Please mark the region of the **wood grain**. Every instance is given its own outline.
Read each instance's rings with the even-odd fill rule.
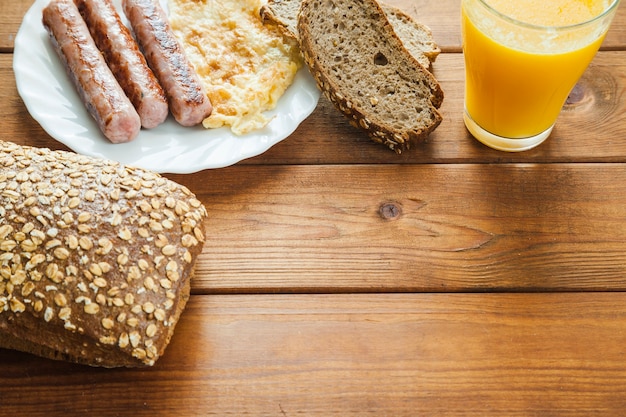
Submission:
[[[626,290],[626,164],[574,164],[431,165],[241,166],[206,172],[200,177],[172,176],[195,191],[211,213],[206,232],[208,239],[199,261],[194,289],[197,293],[255,291],[320,292],[511,290]]]
[[[182,318],[173,341],[165,355],[154,368],[143,370],[104,370],[73,366],[0,350],[0,405],[4,415],[26,415],[30,416],[71,415],[125,416],[131,409],[134,416],[290,416],[294,415],[337,416],[389,415],[398,416],[565,416],[620,415],[625,408],[626,373],[623,364],[626,341],[626,294],[597,294],[442,294],[255,296],[195,296]]]
[[[402,9],[431,28],[435,40],[445,52],[461,52],[460,16],[460,0],[431,1],[427,0],[386,0],[386,2]],[[0,3],[0,15],[4,24],[0,26],[0,52],[8,52],[12,51],[14,40],[23,16],[35,0],[6,0]],[[606,50],[624,50],[626,45],[626,11],[623,6],[618,12],[602,48]]]
[[[434,71],[443,86],[446,96],[441,111],[445,119],[425,144],[419,145],[399,156],[380,145],[374,143],[360,131],[349,125],[347,121],[325,98],[321,99],[316,110],[292,135],[260,156],[243,161],[239,164],[346,164],[379,163],[385,164],[440,163],[565,162],[626,162],[626,140],[619,140],[626,136],[626,102],[621,94],[626,88],[626,52],[602,52],[596,58],[580,82],[576,95],[564,109],[550,138],[541,146],[527,152],[517,153],[506,153],[490,149],[473,139],[466,130],[462,121],[464,75],[462,54],[445,54],[438,60]],[[63,149],[68,149],[50,138],[32,118],[18,94],[13,77],[11,55],[0,55],[0,76],[8,82],[0,83],[0,117],[5,117],[3,139],[19,143]]]
[[[0,18],[2,23],[0,26],[0,53],[12,52],[15,38],[24,15],[33,2],[33,0],[6,0],[1,2],[0,3]]]

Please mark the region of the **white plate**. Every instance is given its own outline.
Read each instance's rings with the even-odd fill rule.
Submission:
[[[37,0],[26,14],[15,40],[13,67],[18,91],[32,117],[54,138],[78,153],[110,159],[163,173],[189,173],[211,168],[221,168],[263,153],[272,146],[289,136],[315,109],[320,93],[308,71],[304,68],[297,73],[294,83],[288,88],[275,109],[266,114],[275,116],[265,128],[240,136],[234,135],[229,128],[205,129],[200,126],[191,128],[178,125],[171,116],[162,125],[150,130],[142,130],[136,139],[129,143],[112,144],[104,137],[82,102],[49,41],[48,35],[41,21],[42,10],[50,0]],[[115,0],[118,10],[120,1]]]

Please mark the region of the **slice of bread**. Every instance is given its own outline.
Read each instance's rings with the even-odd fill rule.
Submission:
[[[416,58],[421,65],[428,69],[441,52],[432,35],[430,28],[420,23],[400,9],[390,5],[380,3],[382,8],[396,33],[410,53]],[[297,24],[298,14],[302,0],[268,0],[266,4],[261,7],[260,14],[263,22],[276,24],[285,36],[293,39],[298,39]]]
[[[263,23],[271,23],[277,25],[282,32],[284,36],[298,40],[297,25],[298,14],[302,0],[267,0],[267,3],[260,7],[260,16]]]
[[[306,63],[322,92],[350,121],[353,125],[365,130],[371,139],[387,146],[398,153],[410,148],[412,143],[423,142],[441,122],[442,118],[438,110],[445,96],[435,77],[410,54],[392,27],[383,10],[375,0],[304,0],[301,6],[297,25],[301,50]]]
[[[407,49],[425,68],[429,69],[431,63],[435,61],[441,51],[434,39],[430,28],[425,25],[418,22],[409,15],[400,9],[389,5],[381,4],[382,8],[396,33]]]

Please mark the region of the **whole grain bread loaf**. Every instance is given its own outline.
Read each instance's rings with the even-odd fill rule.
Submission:
[[[187,188],[154,173],[108,161],[67,152],[21,146],[0,140],[0,347],[15,349],[50,358],[103,367],[130,367],[152,365],[164,352],[189,296],[190,279],[204,240],[205,207]]]
[[[304,0],[301,4],[298,21],[298,32],[301,50],[305,61],[322,92],[350,121],[353,125],[362,129],[376,142],[383,144],[398,153],[410,148],[411,144],[424,141],[441,122],[442,118],[438,110],[443,100],[443,90],[431,72],[425,69],[405,47],[393,29],[383,10],[375,0]]]
[[[379,3],[394,30],[407,49],[418,61],[421,65],[428,69],[442,51],[435,42],[430,28],[419,22],[399,8],[383,3]],[[262,22],[274,24],[281,30],[284,36],[294,39],[298,39],[297,25],[298,15],[302,0],[269,0],[260,9]]]

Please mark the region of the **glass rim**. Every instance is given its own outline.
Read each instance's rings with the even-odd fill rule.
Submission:
[[[550,26],[534,24],[521,21],[502,13],[485,2],[488,0],[477,0],[483,7],[496,16],[515,25],[524,27],[528,29],[539,30],[553,30],[562,31],[573,30],[593,23],[603,18],[617,8],[621,0],[615,0],[600,14],[586,21],[562,26]]]

